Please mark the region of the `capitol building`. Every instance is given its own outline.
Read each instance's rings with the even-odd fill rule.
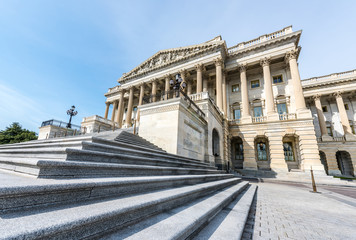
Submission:
[[[356,70],[301,80],[299,72],[298,59],[301,49],[299,42],[302,31],[293,31],[291,25],[281,30],[229,47],[220,35],[206,42],[190,46],[161,50],[138,66],[124,74],[106,94],[106,109],[103,117],[95,116],[84,118],[82,124],[89,132],[99,128],[132,128],[135,133],[171,153],[198,159],[216,166],[220,169],[255,175],[276,175],[291,172],[303,172],[308,173],[311,168],[318,174],[341,176],[356,176],[356,139],[355,135],[356,87]],[[181,92],[176,91],[171,87],[176,84],[176,77],[181,83]]]

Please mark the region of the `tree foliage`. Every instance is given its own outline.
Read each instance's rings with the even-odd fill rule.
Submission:
[[[24,129],[22,127],[18,122],[13,122],[8,128],[7,126],[5,130],[0,131],[0,144],[18,143],[37,139],[37,136],[35,132]]]

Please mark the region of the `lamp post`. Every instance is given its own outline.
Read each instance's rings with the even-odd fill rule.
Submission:
[[[182,89],[182,90],[186,88],[186,84],[181,77],[181,76],[178,72],[175,77],[175,82],[172,78],[170,81],[170,86],[174,89],[176,93],[176,97],[179,97],[179,93],[181,89]]]
[[[71,121],[73,116],[77,115],[77,113],[79,112],[75,111],[75,107],[74,105],[70,108],[72,109],[67,110],[67,115],[70,115],[70,117],[69,121],[67,125],[67,128],[71,128]]]

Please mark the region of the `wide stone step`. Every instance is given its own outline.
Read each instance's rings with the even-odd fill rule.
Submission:
[[[104,163],[88,162],[68,161],[48,160],[50,161],[35,159],[9,159],[6,161],[0,160],[0,168],[11,171],[32,175],[41,178],[69,178],[112,177],[143,176],[149,176],[180,175],[220,174],[225,172],[217,170],[200,168],[163,167],[165,166],[148,166],[128,164],[120,164]]]
[[[140,146],[154,149],[159,150],[163,150],[155,145],[148,143],[144,143],[136,141],[126,139],[122,139],[118,140],[116,139],[114,140],[120,142],[125,143],[136,146]]]
[[[154,190],[177,187],[184,185],[190,185],[231,178],[234,175],[224,174],[213,174],[211,175],[196,175],[174,176],[133,177],[123,178],[86,179],[60,180],[32,179],[28,179],[27,184],[2,186],[0,188],[0,212],[5,212],[22,211],[37,208],[41,208],[56,205],[60,205],[78,202],[85,204],[89,201],[111,197],[123,196],[136,193],[143,193]]]
[[[251,208],[257,188],[255,185],[250,187],[221,211],[218,215],[213,218],[211,222],[200,231],[193,239],[196,240],[203,240],[207,239],[216,240],[226,239],[233,240],[239,240],[241,239],[248,216],[250,208]]]
[[[148,240],[154,240],[158,239],[162,240],[179,239],[188,239],[197,231],[203,227],[217,214],[244,190],[248,186],[248,182],[242,182],[223,190],[211,196],[206,197],[202,199],[198,199],[191,203],[171,210],[155,216],[142,222],[140,222],[130,227],[101,238],[104,239],[122,239],[139,240],[143,239]],[[229,238],[221,238],[224,239],[231,239]]]
[[[179,159],[166,159],[163,157],[157,158],[159,157],[137,156],[133,156],[129,154],[118,154],[114,153],[93,151],[89,150],[71,149],[66,149],[66,160],[71,161],[78,161],[89,162],[102,163],[125,164],[156,166],[184,167],[187,168],[195,168],[208,169],[215,170],[216,168],[212,166],[207,165],[203,163],[201,164],[198,162],[191,163],[191,162],[180,161]]]
[[[182,164],[194,164],[191,166],[203,166],[210,167],[210,165],[206,163],[195,160],[186,159],[175,155],[176,156],[169,155],[165,153],[156,153],[150,152],[134,149],[130,149],[122,147],[110,146],[104,144],[85,142],[83,142],[83,150],[86,150],[106,153],[119,154],[118,158],[119,157],[125,158],[123,157],[125,156],[131,159],[135,159],[135,157],[149,158],[149,160],[151,159],[160,160],[171,161]]]
[[[21,239],[25,237],[29,239],[41,238],[46,239],[54,238],[59,239],[76,239],[87,238],[101,235],[112,229],[122,228],[132,224],[143,218],[174,208],[180,205],[186,204],[198,198],[208,195],[225,188],[234,185],[239,182],[239,179],[227,179],[223,180],[172,189],[150,193],[110,200],[97,202],[78,206],[74,205],[64,208],[57,207],[40,209],[33,212],[20,212],[7,214],[3,214],[0,220],[0,236],[5,239]],[[233,189],[235,193],[238,189],[234,186]],[[203,210],[210,212],[210,207]],[[214,203],[223,199],[217,198]],[[230,200],[224,200],[225,204]],[[232,195],[229,199],[233,198]],[[180,228],[180,226],[175,227]]]

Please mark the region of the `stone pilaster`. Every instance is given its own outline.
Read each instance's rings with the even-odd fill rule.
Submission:
[[[191,95],[192,93],[192,81],[191,80],[187,80],[186,82],[187,86],[187,95]]]
[[[138,106],[141,106],[142,104],[143,99],[144,95],[144,83],[141,83],[140,88],[139,102]],[[137,112],[137,116],[136,118],[138,123],[140,120],[140,110],[138,107]]]
[[[263,68],[264,83],[265,99],[266,112],[269,120],[278,120],[278,115],[275,110],[274,101],[273,91],[272,84],[272,80],[270,70],[270,59],[268,58],[263,58],[265,59],[261,59],[260,63]]]
[[[243,135],[243,148],[244,154],[243,169],[252,170],[257,170],[257,165],[255,152],[254,139],[255,136],[251,134],[245,133]]]
[[[110,104],[108,101],[106,104],[106,108],[104,118],[107,119],[108,117],[108,115]]]
[[[223,112],[223,105],[222,88],[222,76],[223,60],[220,58],[219,58],[215,60],[216,72],[216,101],[217,105],[221,112],[222,110]]]
[[[208,77],[205,73],[203,80],[203,92],[208,92]]]
[[[326,123],[324,118],[324,114],[323,113],[320,99],[320,95],[317,95],[313,96],[313,97],[315,104],[315,105],[317,112],[318,118],[321,134],[322,140],[325,141],[331,141],[332,139],[333,138],[329,136],[327,132]]]
[[[283,144],[283,137],[275,134],[272,135],[268,137],[269,142],[270,158],[270,164],[271,170],[278,173],[279,172],[288,172],[288,167],[286,161],[285,163]]]
[[[203,66],[201,64],[197,64],[196,66],[197,76],[197,80],[196,93],[199,93],[203,91],[203,85],[202,72]]]
[[[323,149],[323,151],[325,154],[327,164],[328,168],[328,175],[337,176],[341,176],[342,174],[338,166],[336,155],[337,149],[333,148],[329,148],[327,149]]]
[[[333,94],[335,97],[338,109],[341,122],[343,126],[344,134],[345,138],[348,140],[355,140],[356,138],[354,135],[353,137],[352,131],[350,126],[349,121],[342,96],[342,93],[339,91]]]
[[[132,123],[131,122],[133,106],[133,95],[134,89],[135,88],[131,87],[130,86],[129,90],[128,109],[127,107],[126,119],[125,123],[126,127],[131,127]]]
[[[250,112],[250,107],[248,95],[247,77],[246,74],[246,65],[240,65],[240,72],[241,90],[241,94],[242,102],[241,107],[242,111],[241,122],[244,123],[250,123],[252,122],[252,118]]]

